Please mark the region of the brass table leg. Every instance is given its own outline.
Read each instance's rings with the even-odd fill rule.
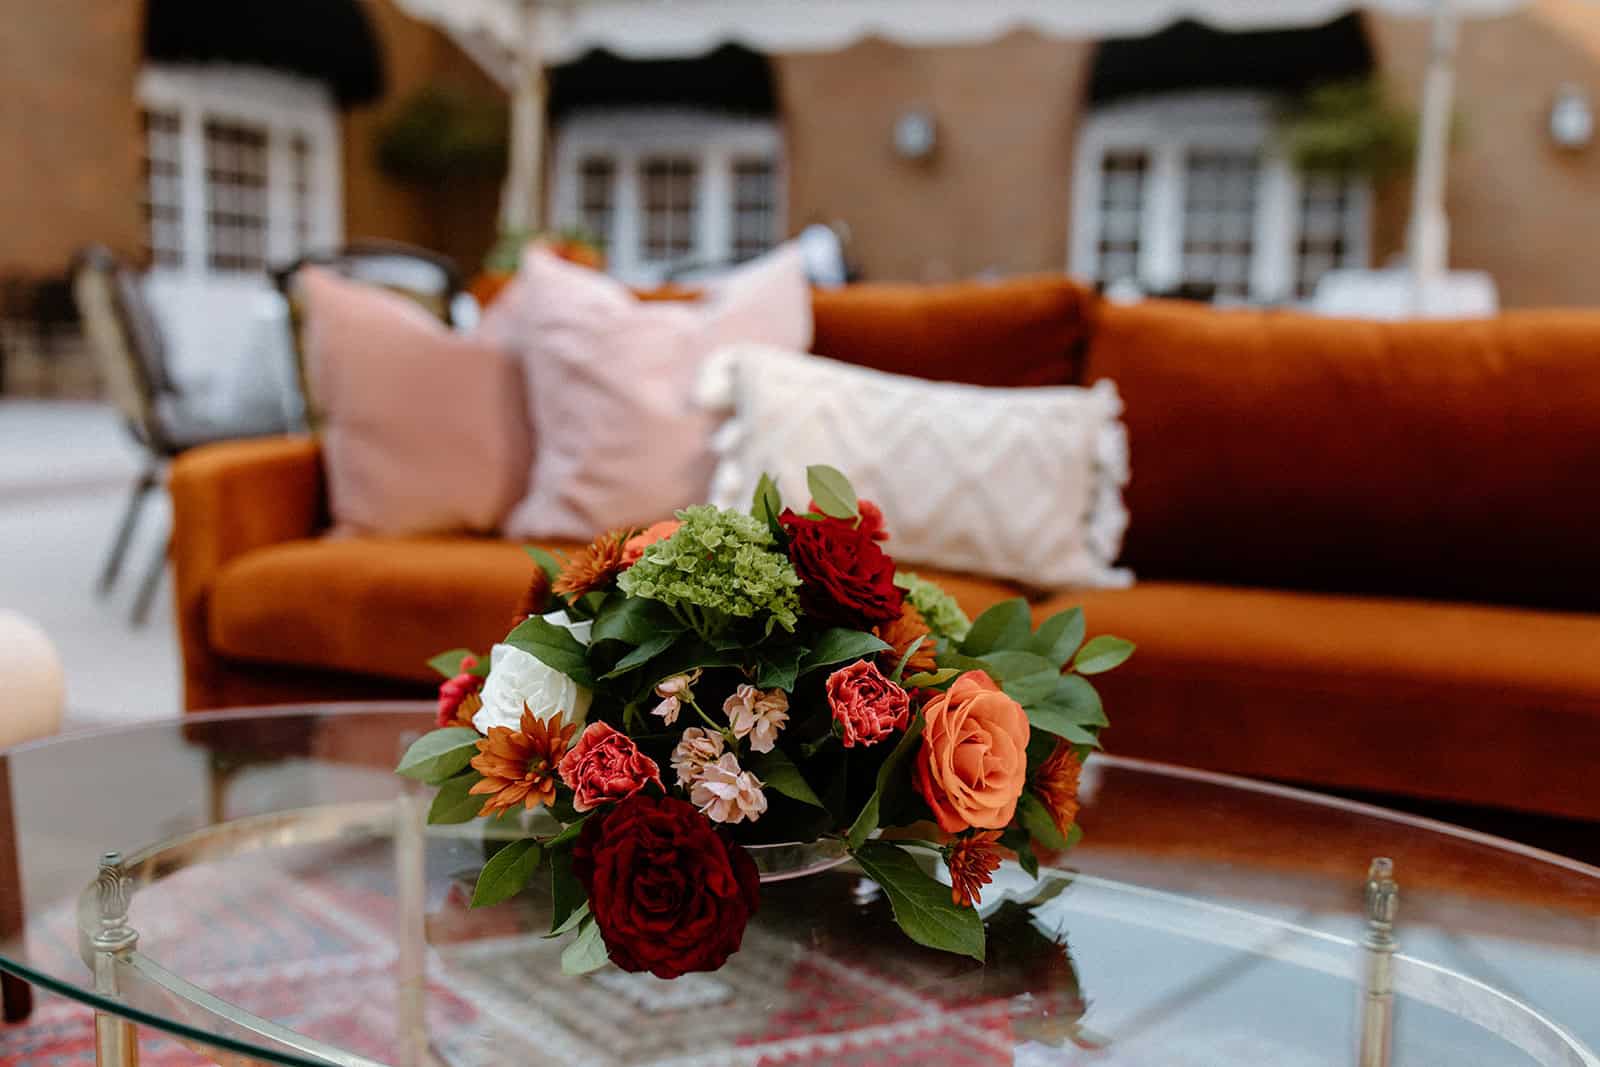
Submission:
[[[138,936],[127,922],[128,903],[131,887],[123,868],[121,854],[109,851],[101,857],[97,883],[99,927],[93,936],[95,983],[96,992],[107,997],[118,996],[117,967],[120,961],[137,946]],[[138,1067],[137,1030],[132,1022],[112,1013],[97,1011],[95,1017],[96,1067]]]
[[[1392,934],[1398,903],[1398,885],[1394,878],[1393,862],[1387,858],[1375,858],[1370,865],[1365,890],[1368,931],[1363,941],[1364,971],[1360,1042],[1358,1057],[1359,1067],[1390,1067],[1391,1060],[1394,1016],[1393,956],[1398,946]]]

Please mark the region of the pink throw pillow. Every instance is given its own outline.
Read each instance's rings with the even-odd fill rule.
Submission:
[[[709,285],[698,302],[641,301],[618,281],[530,246],[518,275],[488,313],[483,329],[521,354],[532,429],[538,440],[528,496],[512,510],[504,531],[512,537],[584,540],[612,528],[649,525],[682,507],[706,501],[716,461],[709,443],[718,419],[695,404],[695,385],[705,358],[724,344],[756,340],[805,351],[812,337],[810,294],[800,249],[787,244]]]
[[[321,268],[306,267],[297,278],[304,297],[306,354],[311,390],[323,418],[320,433],[335,532],[393,535],[494,530],[525,490],[531,449],[517,365],[497,345],[453,332],[411,300],[378,287],[353,281]]]

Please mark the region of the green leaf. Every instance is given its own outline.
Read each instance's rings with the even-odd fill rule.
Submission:
[[[529,653],[583,687],[592,687],[595,681],[587,661],[587,650],[566,628],[553,624],[538,616],[533,616],[523,621],[505,638],[505,643]]]
[[[540,547],[532,545],[525,545],[524,550],[545,573],[553,581],[558,578],[563,568],[561,561],[548,551]]]
[[[548,851],[561,849],[577,838],[589,814],[584,815],[567,824],[559,833],[544,841],[542,846]]]
[[[1096,731],[1108,724],[1098,693],[1088,681],[1075,675],[1060,676],[1054,692],[1043,702],[1024,706],[1032,727],[1060,736],[1075,744],[1099,747]]]
[[[1032,792],[1025,791],[1020,798],[1018,804],[1018,815],[1029,836],[1046,848],[1054,850],[1062,850],[1068,847],[1067,839],[1061,832],[1043,804]]]
[[[395,769],[397,774],[435,785],[441,784],[461,771],[476,753],[476,744],[480,738],[475,730],[464,727],[451,727],[426,733],[410,746]]]
[[[1018,864],[1030,877],[1037,878],[1039,873],[1039,864],[1030,842],[1024,841],[1013,849],[1017,856]]]
[[[572,858],[570,852],[563,851],[550,854],[552,873],[552,928],[549,937],[559,936],[577,924],[588,911],[587,897],[583,885],[572,871]]]
[[[806,651],[802,645],[793,645],[775,649],[769,648],[761,649],[758,656],[758,673],[754,684],[759,688],[766,689],[776,688],[791,692],[795,687],[801,661]]]
[[[1074,607],[1052,616],[1040,625],[1029,641],[1027,648],[1052,662],[1058,669],[1066,665],[1083,641],[1085,634],[1085,619],[1082,607]]]
[[[621,659],[611,671],[601,676],[602,680],[614,678],[640,667],[656,656],[663,652],[674,643],[678,635],[670,633],[658,635],[633,649]]]
[[[632,646],[640,646],[663,634],[677,634],[683,632],[684,627],[661,602],[644,598],[617,595],[609,597],[596,618],[590,639],[597,644],[604,641],[618,640]]]
[[[497,852],[486,863],[479,875],[470,907],[485,907],[505,901],[520,892],[529,882],[538,866],[542,853],[536,841],[525,839],[512,842]]]
[[[930,688],[939,686],[955,678],[962,672],[955,668],[942,668],[933,672],[922,672],[912,675],[905,680],[904,684],[911,687]]]
[[[751,753],[745,764],[762,782],[765,787],[806,804],[820,808],[824,805],[792,760],[780,748],[774,748],[770,753]]]
[[[470,795],[469,790],[481,780],[483,776],[474,771],[453,777],[444,782],[435,796],[429,810],[426,821],[431,825],[444,825],[465,823],[477,817],[485,801],[484,797]]]
[[[856,860],[868,877],[882,887],[889,899],[897,924],[913,941],[932,948],[966,955],[980,962],[985,958],[984,929],[976,908],[959,907],[953,902],[950,888],[928,875],[908,853],[889,842],[869,841],[852,850]]]
[[[856,493],[847,478],[835,468],[823,465],[807,466],[807,485],[813,502],[823,514],[840,519],[855,519],[859,517],[859,507]]]
[[[576,938],[564,950],[561,957],[561,969],[563,974],[573,976],[591,973],[608,963],[608,952],[597,925],[591,915],[582,921]]]
[[[472,673],[487,674],[487,657],[480,657],[469,649],[457,648],[437,655],[426,661],[429,667],[445,678],[453,678],[463,672],[462,664],[469,656],[477,660],[477,666]]]
[[[1073,669],[1080,674],[1091,675],[1105,672],[1115,668],[1127,660],[1135,650],[1134,643],[1109,635],[1101,635],[1089,640],[1073,659]]]
[[[929,640],[929,636],[925,635],[911,644],[901,656],[890,677],[892,682],[900,683],[905,669],[911,658],[923,644]]]
[[[925,719],[918,713],[878,771],[874,790],[849,830],[846,839],[848,847],[853,851],[862,845],[879,824],[882,799],[893,776],[915,748],[925,726]]]
[[[1053,667],[1043,672],[1038,672],[1006,681],[1002,687],[1004,692],[1026,708],[1047,702],[1056,692],[1061,674]]]
[[[887,650],[890,646],[872,634],[841,628],[832,628],[823,632],[812,649],[801,659],[799,673],[803,675],[821,667],[841,662],[858,660]]]
[[[1007,682],[1021,681],[1032,676],[1041,676],[1050,680],[1060,675],[1060,668],[1043,657],[1031,652],[1017,650],[1001,649],[981,655],[980,660]]]
[[[760,477],[753,496],[751,510],[752,517],[770,524],[776,521],[783,509],[781,494],[776,484],[769,474],[763,472]]]
[[[1001,649],[1023,649],[1032,636],[1031,617],[1027,601],[1019,597],[995,604],[976,619],[966,637],[959,646],[959,652],[976,658]]]

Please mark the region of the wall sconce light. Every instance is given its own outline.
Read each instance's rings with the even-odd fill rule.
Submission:
[[[920,162],[928,160],[933,154],[937,146],[938,137],[936,120],[932,112],[914,107],[903,112],[896,118],[893,128],[893,147],[897,155],[908,161]]]
[[[1594,136],[1595,118],[1592,104],[1586,92],[1578,86],[1568,84],[1559,90],[1552,105],[1549,116],[1549,131],[1554,142],[1561,148],[1572,150],[1583,149],[1590,144]]]

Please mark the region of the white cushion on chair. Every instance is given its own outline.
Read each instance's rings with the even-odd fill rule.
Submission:
[[[61,662],[50,640],[38,626],[17,613],[0,610],[0,693],[5,697],[0,703],[0,747],[7,747],[56,734],[60,728],[64,707],[64,676]]]

